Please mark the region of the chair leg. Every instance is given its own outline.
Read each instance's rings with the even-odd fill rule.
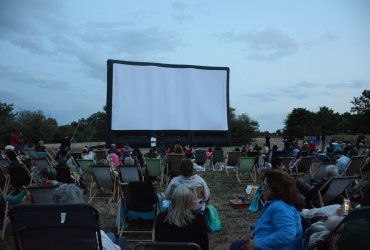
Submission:
[[[240,185],[241,183],[241,181],[239,177],[239,173],[240,172],[236,171],[236,177],[239,183]]]

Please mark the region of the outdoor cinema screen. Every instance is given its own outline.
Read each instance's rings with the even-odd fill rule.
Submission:
[[[110,118],[109,126],[112,131],[210,131],[228,131],[228,90],[229,68],[223,67],[213,67],[149,63],[108,60],[108,94],[107,102]]]

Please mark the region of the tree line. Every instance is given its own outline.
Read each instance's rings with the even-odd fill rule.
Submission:
[[[78,142],[97,141],[106,141],[107,124],[106,117],[106,107],[101,111],[95,113],[86,118],[82,118],[67,125],[61,125],[60,127],[55,119],[44,115],[43,110],[14,112],[14,104],[0,101],[0,145],[6,145],[9,141],[9,137],[12,132],[22,132],[25,143],[35,143],[41,139],[47,143],[56,142],[60,142],[64,136],[73,136],[74,141]],[[305,108],[294,108],[287,116],[284,122],[284,128],[280,129],[275,132],[278,136],[292,136],[297,138],[301,138],[306,135],[358,134],[370,134],[370,90],[364,90],[361,96],[355,98],[351,101],[352,105],[350,111],[340,114],[325,106],[319,108],[319,112],[314,112],[310,111]],[[236,144],[250,142],[253,137],[260,136],[268,131],[260,131],[258,121],[251,119],[247,113],[237,114],[235,108],[230,107],[229,114],[230,130],[232,143]]]

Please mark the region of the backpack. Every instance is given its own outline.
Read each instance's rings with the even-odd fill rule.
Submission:
[[[206,204],[203,216],[208,230],[208,232],[214,233],[212,232],[220,231],[221,229],[221,223],[218,214],[217,209],[213,206],[209,204]]]

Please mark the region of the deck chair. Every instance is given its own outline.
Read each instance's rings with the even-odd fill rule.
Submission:
[[[4,239],[5,235],[5,231],[8,224],[9,224],[8,211],[9,203],[5,200],[4,195],[0,193],[0,240]]]
[[[166,174],[167,178],[167,182],[174,177],[180,175],[180,165],[181,161],[184,157],[183,154],[168,154],[167,157],[167,170]]]
[[[362,178],[362,175],[361,168],[364,163],[366,159],[366,157],[365,155],[362,155],[358,156],[352,156],[350,160],[350,161],[346,167],[345,172],[344,170],[345,176],[357,176],[361,178]]]
[[[90,182],[86,185],[91,186],[93,179],[93,174],[91,169],[90,166],[93,165],[94,161],[94,160],[77,159],[77,161],[83,173],[83,175],[87,181],[88,182]]]
[[[124,234],[136,234],[140,233],[147,234],[152,234],[153,232],[154,219],[156,218],[157,212],[157,200],[155,184],[149,181],[143,182],[131,182],[124,186],[122,186],[123,190],[123,195],[120,199],[117,215],[117,226],[118,232],[117,232],[120,237]],[[138,220],[149,221],[151,225],[148,229],[142,230],[142,227],[138,227]],[[135,221],[135,223],[130,223],[130,221]],[[131,241],[130,238],[126,240]]]
[[[302,157],[295,170],[296,171],[296,175],[304,175],[310,173],[311,173],[311,165],[315,157],[311,156],[305,156],[307,157]]]
[[[41,171],[45,168],[48,168],[50,165],[48,161],[46,161],[48,160],[44,158],[42,159],[34,159],[33,162],[35,167],[40,171]]]
[[[44,151],[37,151],[36,154],[37,154],[37,158],[40,159],[45,159],[47,155],[48,154]]]
[[[1,194],[5,196],[9,193],[8,192],[10,183],[10,176],[9,176],[7,168],[0,166],[0,196]]]
[[[201,250],[200,246],[198,244],[190,242],[139,242],[134,248],[134,250],[174,250],[172,249],[181,250]]]
[[[206,151],[201,149],[197,149],[194,154],[195,158],[195,163],[199,166],[203,167],[203,170],[196,168],[197,171],[205,171],[206,169],[205,164],[207,160],[207,158]]]
[[[71,152],[70,155],[76,160],[82,159],[82,157],[81,152]]]
[[[56,179],[58,182],[67,183],[71,183],[76,184],[77,182],[77,180],[72,178],[71,175],[71,171],[69,167],[55,167],[56,171]]]
[[[254,185],[256,183],[257,175],[256,177],[255,159],[257,158],[253,157],[240,157],[239,162],[239,164],[236,169],[236,177],[239,183],[241,184],[240,175],[244,173],[250,176],[250,179],[247,180],[253,180]]]
[[[116,187],[117,185],[116,178],[112,172],[111,167],[107,165],[91,165],[90,167],[92,171],[93,175],[93,181],[91,184],[90,188],[89,203],[95,198],[106,198],[106,196],[96,196],[99,191],[101,194],[105,191],[109,191],[112,195],[109,199],[108,203],[109,201],[110,203],[112,199],[114,199],[116,192]],[[96,185],[96,189],[94,193],[93,192],[93,186]]]
[[[328,245],[330,245],[330,241],[334,240],[334,236],[338,235],[337,240],[333,245],[339,250],[347,250],[349,249],[354,250],[358,250],[369,249],[369,243],[368,239],[370,234],[370,207],[360,207],[352,210],[323,241],[318,244],[321,248],[319,249],[329,248]]]
[[[349,187],[356,178],[355,176],[349,176],[347,177],[333,177],[326,182],[318,191],[317,196],[318,194],[318,199],[315,201],[318,201],[321,207],[328,205],[341,195],[343,193],[345,193],[345,197],[349,199],[348,194],[346,189]],[[325,193],[322,191],[326,189]]]
[[[280,159],[283,165],[283,167],[284,165],[286,169],[289,169],[289,165],[293,158],[294,157],[278,157],[278,159]]]
[[[94,152],[96,156],[96,160],[98,161],[102,159],[106,159],[107,157],[107,152],[104,150],[98,150],[94,151]]]
[[[316,171],[314,173],[314,175],[313,175],[316,180],[320,180],[324,179],[324,178],[326,175],[326,167],[330,165],[332,165],[332,163],[321,163],[318,167]]]
[[[31,184],[32,182],[32,178],[30,173],[26,167],[22,166],[14,166],[7,168],[10,176],[10,184],[11,186],[12,184],[13,188],[19,188],[23,186],[27,186]]]
[[[11,165],[9,160],[7,159],[0,159],[0,166],[5,167],[10,167]]]
[[[24,188],[30,200],[29,201],[30,203],[41,204],[52,204],[52,195],[55,189],[59,187],[58,185],[54,186],[29,186]]]
[[[148,177],[153,177],[157,179],[160,177],[160,186],[164,185],[163,184],[163,170],[161,166],[162,166],[161,159],[153,158],[145,158],[145,162],[147,171]]]
[[[11,223],[15,245],[17,250],[38,249],[51,249],[60,250],[69,249],[73,250],[84,249],[103,249],[102,244],[98,211],[93,206],[86,204],[71,204],[25,205],[14,205],[10,210],[9,215]]]
[[[225,166],[225,170],[227,174],[228,176],[229,174],[229,170],[235,170],[235,172],[239,163],[240,155],[241,152],[239,151],[231,151],[233,152],[228,152],[227,160]]]
[[[215,171],[222,171],[224,167],[224,162],[225,158],[224,157],[224,153],[222,149],[217,149],[213,151],[212,158],[212,163],[211,161],[212,166],[212,170]]]

